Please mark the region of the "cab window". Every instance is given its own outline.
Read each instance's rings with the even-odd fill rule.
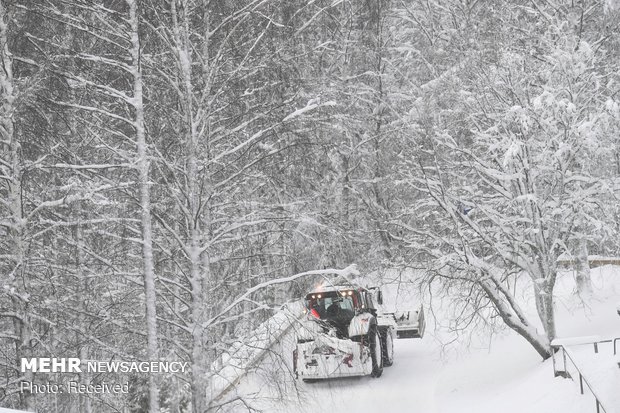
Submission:
[[[351,291],[351,295],[348,290],[345,291],[335,291],[323,293],[315,293],[309,294],[306,298],[308,310],[316,316],[317,316],[321,319],[325,319],[331,306],[334,305],[348,312],[354,312],[356,307],[357,300],[359,299],[355,291]]]

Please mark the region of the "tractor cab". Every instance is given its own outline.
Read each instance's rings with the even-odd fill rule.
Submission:
[[[374,312],[374,308],[371,295],[365,289],[348,287],[335,287],[325,290],[312,292],[306,296],[305,300],[308,313],[316,319],[323,321],[337,329],[338,336],[343,337],[348,337],[348,327],[351,321],[356,314],[367,311]]]

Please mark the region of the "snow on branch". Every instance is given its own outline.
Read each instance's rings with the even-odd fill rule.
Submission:
[[[360,274],[355,263],[343,269],[334,269],[314,270],[300,273],[287,277],[270,280],[259,284],[249,289],[242,295],[236,299],[218,314],[206,322],[204,326],[205,328],[215,323],[217,319],[218,319],[230,311],[239,304],[245,301],[254,293],[265,288],[275,285],[290,282],[304,277],[316,275],[335,275],[345,277],[352,275],[355,276],[359,276]]]
[[[324,106],[335,106],[336,104],[335,102],[331,101],[321,104],[318,99],[313,99],[307,102],[305,107],[296,110],[291,113],[284,118],[282,122],[285,122],[300,116],[307,112],[311,111],[317,108]]]

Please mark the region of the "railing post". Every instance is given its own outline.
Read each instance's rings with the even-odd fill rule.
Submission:
[[[596,342],[594,342],[594,347],[595,353],[599,354],[598,353],[598,343]]]
[[[567,375],[568,373],[568,371],[566,361],[566,353],[563,345],[562,347],[563,365],[564,370]]]
[[[583,382],[583,378],[581,372],[579,372],[580,391],[583,396],[584,393]]]
[[[596,409],[597,413],[600,413],[600,404],[597,398],[596,401]]]

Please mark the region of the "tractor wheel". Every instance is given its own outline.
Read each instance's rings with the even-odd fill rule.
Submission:
[[[394,359],[394,352],[393,333],[388,329],[386,328],[381,330],[381,335],[380,333],[381,339],[382,355],[383,363],[384,367],[388,367],[393,365]]]
[[[371,377],[377,378],[381,376],[383,372],[383,361],[381,339],[376,327],[369,330],[369,339],[370,349],[372,364],[372,368]]]

